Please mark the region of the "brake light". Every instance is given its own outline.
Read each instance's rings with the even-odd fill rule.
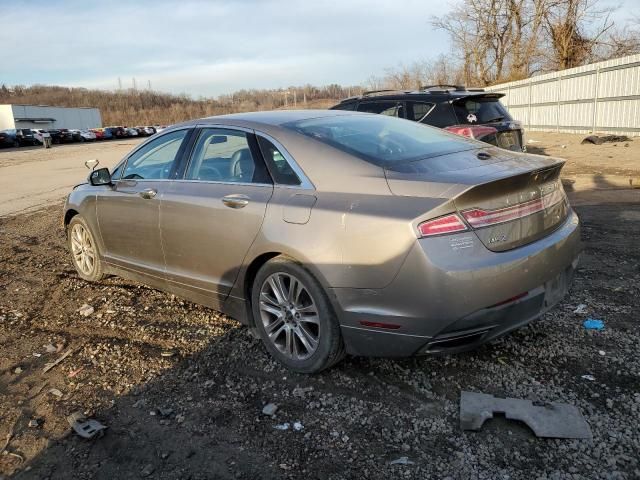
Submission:
[[[497,129],[493,127],[485,126],[481,125],[469,126],[462,126],[459,125],[455,126],[450,126],[443,129],[455,134],[468,137],[474,139],[479,139],[489,135],[497,133]]]
[[[418,229],[422,237],[425,237],[444,234],[454,233],[468,230],[468,228],[457,214],[452,214],[441,217],[421,223],[418,227]]]
[[[461,212],[466,221],[474,228],[481,228],[522,218],[544,210],[558,203],[565,198],[561,190],[556,190],[540,198],[512,206],[494,210],[487,210],[476,208]]]

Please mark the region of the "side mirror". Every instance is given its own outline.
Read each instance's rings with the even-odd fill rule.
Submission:
[[[95,186],[104,185],[109,185],[112,183],[110,173],[108,168],[100,168],[100,169],[92,171],[89,177],[90,184]]]

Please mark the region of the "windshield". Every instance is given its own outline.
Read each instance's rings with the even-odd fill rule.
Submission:
[[[416,160],[439,155],[477,148],[476,142],[443,131],[439,129],[407,120],[373,114],[371,115],[345,115],[310,119],[288,123],[284,126],[326,144],[375,164],[379,165]]]
[[[506,108],[501,104],[497,98],[470,97],[472,98],[463,99],[453,102],[454,109],[458,122],[462,124],[487,123],[512,120]]]

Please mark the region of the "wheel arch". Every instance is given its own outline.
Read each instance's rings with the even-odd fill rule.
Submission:
[[[65,230],[66,230],[73,217],[74,217],[79,214],[79,212],[72,208],[70,208],[65,211],[64,218],[64,226]]]
[[[256,256],[248,265],[241,281],[242,294],[245,300],[246,317],[248,325],[253,326],[254,321],[251,304],[251,291],[255,277],[262,266],[270,260],[279,256],[285,257],[299,264],[305,269],[318,281],[328,297],[330,302],[335,310],[335,304],[327,284],[326,279],[319,270],[314,265],[299,258],[286,251],[277,251],[275,250],[262,253]]]

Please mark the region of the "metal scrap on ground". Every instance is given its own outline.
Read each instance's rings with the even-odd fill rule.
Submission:
[[[523,421],[538,437],[592,439],[591,430],[578,408],[572,405],[553,402],[538,407],[528,400],[509,398],[498,398],[487,394],[463,391],[461,395],[460,408],[460,425],[463,430],[480,430],[487,419],[492,419],[495,413],[504,413],[506,419]]]
[[[75,412],[67,417],[68,422],[75,432],[83,438],[90,439],[108,427],[93,419],[87,419],[82,412]]]

